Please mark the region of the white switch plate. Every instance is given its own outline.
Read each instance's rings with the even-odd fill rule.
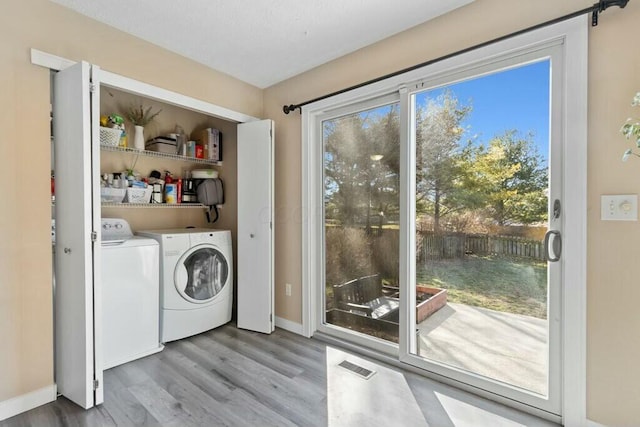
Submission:
[[[638,217],[638,195],[601,195],[601,220],[626,221],[637,221]]]
[[[292,294],[292,285],[288,283],[286,283],[285,286],[285,292],[286,296],[291,296]]]

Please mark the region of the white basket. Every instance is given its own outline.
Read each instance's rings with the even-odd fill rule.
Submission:
[[[118,146],[119,144],[122,133],[122,131],[118,129],[109,128],[100,126],[100,144],[107,146]]]
[[[125,202],[130,203],[150,203],[152,193],[153,189],[151,185],[145,188],[130,187],[126,189],[126,193]]]
[[[125,189],[121,188],[101,187],[101,202],[106,203],[121,203],[125,196]]]

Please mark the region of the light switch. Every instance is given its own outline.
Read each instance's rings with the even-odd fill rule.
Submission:
[[[638,217],[638,199],[637,195],[601,195],[601,220],[627,221],[637,221]]]

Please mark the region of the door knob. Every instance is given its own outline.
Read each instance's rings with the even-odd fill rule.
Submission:
[[[71,253],[71,248],[64,248],[64,253],[69,254]]]
[[[252,232],[250,235],[250,238],[254,238],[255,236]]]

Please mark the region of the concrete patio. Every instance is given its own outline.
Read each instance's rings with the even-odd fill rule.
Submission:
[[[547,389],[547,320],[526,316],[501,312],[454,303],[447,304],[418,325],[420,356],[456,367],[544,395]]]

